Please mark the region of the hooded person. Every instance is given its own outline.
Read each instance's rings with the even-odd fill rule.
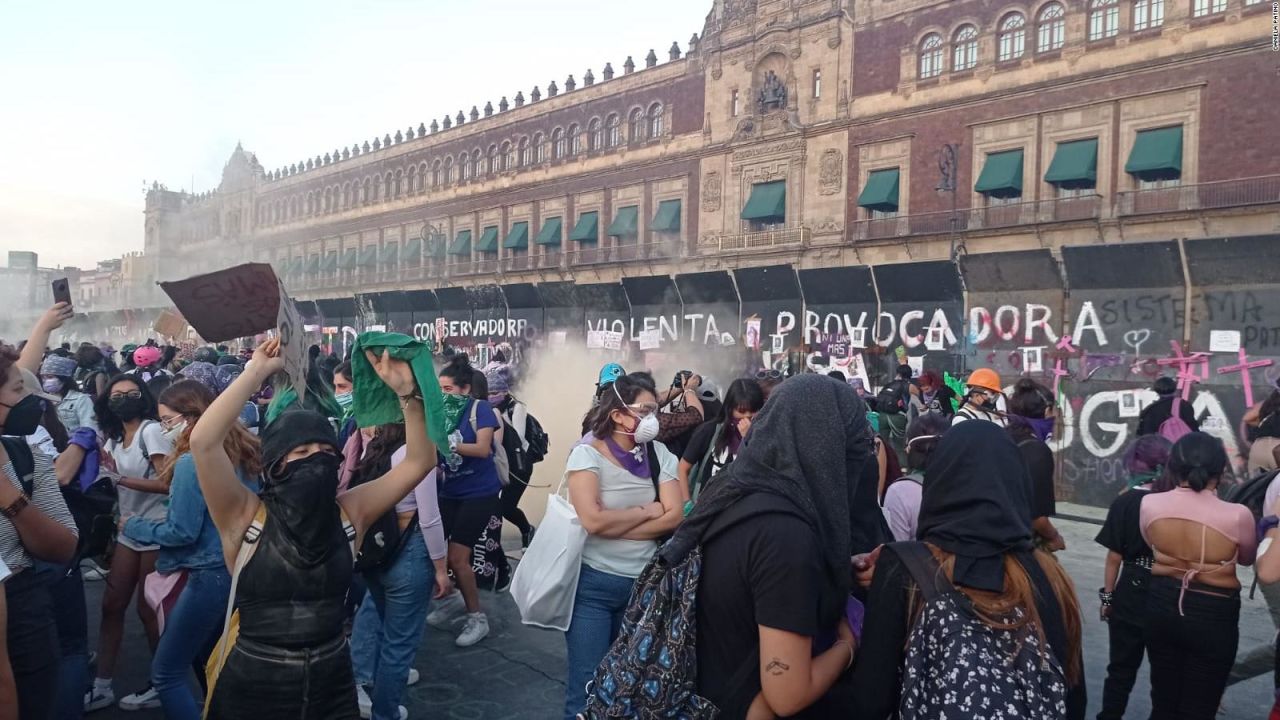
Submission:
[[[378,377],[399,398],[406,431],[406,459],[382,476],[337,497],[340,457],[337,437],[329,417],[299,408],[282,413],[262,435],[263,490],[256,496],[238,480],[223,444],[246,402],[270,376],[284,369],[278,339],[261,345],[248,369],[208,408],[189,436],[198,480],[227,557],[235,558],[231,601],[238,610],[238,637],[226,635],[211,659],[211,677],[206,717],[215,720],[253,716],[353,720],[359,717],[350,655],[344,633],[345,598],[353,572],[354,548],[361,546],[365,532],[416,486],[435,463],[435,450],[427,429],[422,393],[440,392],[436,387],[419,388],[410,364],[387,356],[368,358]]]
[[[675,565],[700,547],[702,565],[697,604],[697,691],[719,708],[723,717],[746,717],[754,702],[777,716],[791,716],[815,704],[852,660],[853,640],[844,614],[851,584],[849,560],[854,553],[867,551],[888,537],[872,486],[860,481],[871,458],[871,439],[865,406],[850,387],[826,376],[802,375],[780,384],[755,418],[733,463],[706,487],[692,511],[659,553],[666,564]],[[771,658],[768,668],[764,668],[758,658]]]
[[[945,694],[931,691],[930,679],[951,656],[974,648],[944,643],[927,657],[907,654],[915,627],[948,611],[933,604],[957,597],[946,589],[926,602],[910,566],[912,551],[921,548],[932,558],[929,574],[941,586],[965,596],[973,609],[942,616],[950,623],[979,622],[994,632],[1015,634],[1013,658],[975,652],[969,661],[985,679],[1005,670],[1009,677],[1044,679],[1042,649],[1047,645],[1065,687],[1050,683],[1019,697],[1014,708],[1020,717],[1083,718],[1085,698],[1080,656],[1081,628],[1078,603],[1069,576],[1049,554],[1035,549],[1032,541],[1030,485],[1026,468],[1015,444],[1001,428],[989,422],[964,422],[949,429],[931,454],[925,473],[916,542],[894,543],[878,551],[866,606],[867,623],[853,677],[851,717],[886,717],[909,710],[918,718],[969,714],[952,704],[1000,702],[1008,696],[985,694],[1001,688],[1000,683],[944,683]],[[1040,641],[1018,647],[1016,633],[1028,627]],[[955,643],[968,643],[975,633],[964,633]],[[906,688],[904,677],[918,683]]]
[[[185,367],[180,373],[182,377],[197,381],[216,394],[219,390],[217,376],[217,369],[214,365],[207,361],[195,361]]]
[[[1180,390],[1175,379],[1167,376],[1158,378],[1153,382],[1152,389],[1159,399],[1145,407],[1140,414],[1137,432],[1138,436],[1160,433],[1161,426],[1172,417],[1174,404],[1177,403],[1179,416],[1192,432],[1199,432],[1200,426],[1192,403],[1181,399]]]
[[[522,546],[527,548],[532,539],[535,529],[518,505],[530,481],[534,465],[528,461],[529,439],[529,415],[527,406],[511,394],[512,376],[511,366],[504,363],[490,363],[484,372],[488,387],[488,402],[501,417],[507,428],[502,437],[504,449],[508,453],[512,481],[501,490],[500,499],[502,517],[518,528],[521,534]]]
[[[77,368],[76,360],[50,354],[43,362],[40,368],[41,387],[44,392],[56,397],[56,408],[58,417],[64,427],[70,432],[82,427],[97,429],[97,423],[93,408],[93,399],[87,394],[80,391],[76,385],[74,378]]]

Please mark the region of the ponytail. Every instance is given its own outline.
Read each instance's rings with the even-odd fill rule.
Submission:
[[[1179,485],[1183,484],[1197,492],[1203,491],[1222,477],[1228,461],[1226,452],[1221,441],[1205,433],[1194,432],[1186,435],[1175,444],[1170,457],[1169,470]]]

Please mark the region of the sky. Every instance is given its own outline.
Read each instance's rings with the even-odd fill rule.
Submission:
[[[42,267],[93,267],[96,262],[143,249],[144,186],[156,180],[174,190],[215,190],[224,164],[239,141],[269,170],[449,115],[507,97],[574,76],[578,83],[589,67],[598,79],[606,61],[619,72],[628,54],[640,65],[651,47],[663,63],[673,40],[685,50],[692,33],[700,33],[713,0],[373,0],[346,2],[289,0],[153,1],[70,0],[66,2],[3,3],[0,20],[0,263],[10,250],[37,250]]]

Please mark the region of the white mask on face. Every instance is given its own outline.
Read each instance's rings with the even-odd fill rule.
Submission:
[[[165,438],[171,443],[175,444],[187,427],[187,423],[184,419],[184,421],[164,432]]]
[[[635,441],[639,444],[643,444],[648,443],[656,439],[660,430],[660,425],[656,413],[645,416],[639,421],[634,432],[629,434],[633,435]]]

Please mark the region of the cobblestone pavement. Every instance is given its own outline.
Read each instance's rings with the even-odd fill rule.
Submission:
[[[490,615],[491,637],[471,649],[457,650],[450,634],[428,628],[416,663],[423,680],[408,690],[406,700],[411,718],[466,720],[551,720],[558,717],[562,702],[565,645],[561,634],[524,627],[509,597],[484,594],[483,602]],[[1107,663],[1108,643],[1105,625],[1098,621],[1097,588],[1101,585],[1104,552],[1092,541],[1098,526],[1090,522],[1059,519],[1057,523],[1068,543],[1068,550],[1059,556],[1076,582],[1085,616],[1085,647],[1091,718],[1097,712]],[[1260,594],[1251,601],[1246,595],[1241,623],[1241,647],[1237,665],[1237,679],[1227,692],[1219,719],[1252,720],[1263,716],[1272,699],[1271,652],[1275,631]],[[145,686],[148,656],[136,616],[131,615],[116,685],[117,697]],[[1145,719],[1149,713],[1149,690],[1145,666],[1131,700],[1128,717]],[[90,715],[96,720],[148,720],[162,718],[160,711],[125,712],[113,708]],[[91,647],[96,644],[97,610],[102,586],[101,582],[88,584],[90,615]],[[1061,513],[1094,519],[1099,515],[1095,510],[1060,505]],[[1250,570],[1242,573],[1246,583],[1253,581]]]

